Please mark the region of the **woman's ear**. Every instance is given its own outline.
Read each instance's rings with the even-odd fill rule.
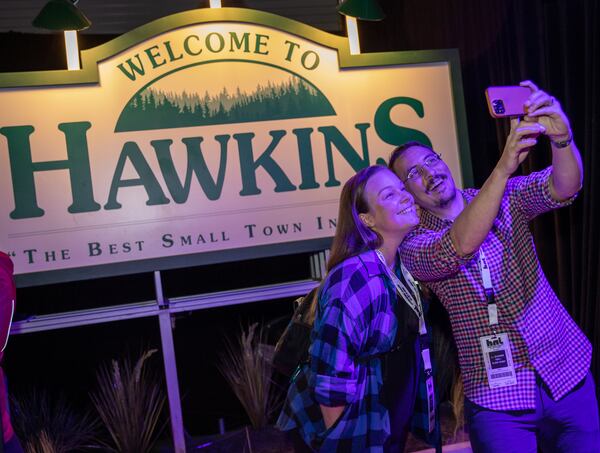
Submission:
[[[360,213],[359,216],[364,225],[369,228],[373,228],[374,224],[374,223],[373,219],[371,215],[367,213]]]

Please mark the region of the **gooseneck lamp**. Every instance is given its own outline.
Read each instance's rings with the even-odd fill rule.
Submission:
[[[385,16],[377,0],[345,0],[336,8],[340,14],[362,20],[377,21],[383,20]]]
[[[385,16],[377,0],[346,0],[338,5],[337,9],[339,13],[345,16],[351,54],[360,54],[360,47],[357,22],[357,19],[363,20],[376,21],[383,20]]]
[[[77,31],[89,28],[92,22],[76,7],[77,0],[73,2],[69,0],[50,0],[42,9],[32,22],[32,25],[38,28],[60,31],[64,32],[65,45],[67,60],[67,66],[69,70],[79,70],[80,66],[79,53],[77,39]]]

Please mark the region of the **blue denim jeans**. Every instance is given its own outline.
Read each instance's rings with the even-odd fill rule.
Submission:
[[[539,377],[537,383],[536,406],[535,410],[503,411],[493,411],[477,405],[465,399],[465,417],[469,430],[473,453],[537,453],[539,447],[543,453],[555,452],[568,453],[600,453],[600,437],[598,407],[593,376],[589,374],[572,390],[558,401],[552,399],[546,387]]]

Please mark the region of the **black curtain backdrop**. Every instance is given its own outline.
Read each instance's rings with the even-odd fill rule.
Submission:
[[[539,256],[549,280],[567,309],[592,341],[595,351],[592,368],[596,379],[600,381],[600,364],[597,353],[600,349],[600,312],[598,308],[600,276],[600,213],[596,210],[600,193],[600,149],[599,115],[600,1],[593,0],[379,0],[386,14],[386,20],[379,22],[359,22],[362,52],[459,48],[475,184],[479,187],[488,176],[500,155],[508,130],[508,124],[489,117],[483,92],[487,86],[514,84],[529,78],[560,100],[570,119],[576,142],[583,156],[585,171],[584,185],[580,195],[572,206],[541,216],[532,224]],[[0,72],[65,68],[63,35],[33,35],[12,32],[0,34]],[[530,156],[523,169],[524,173],[547,166],[550,161],[549,145],[542,143]],[[90,48],[109,40],[114,36],[80,34],[80,49]]]
[[[532,223],[538,254],[550,282],[565,306],[593,343],[594,349],[592,368],[596,381],[600,380],[600,307],[599,285],[600,279],[600,219],[598,199],[600,195],[599,120],[600,98],[600,3],[596,0],[467,0],[440,1],[427,0],[380,0],[387,17],[383,22],[359,22],[361,44],[363,52],[459,48],[475,183],[478,187],[484,182],[501,154],[508,131],[508,123],[490,118],[485,102],[484,90],[487,86],[517,84],[520,80],[530,79],[559,100],[570,119],[575,139],[583,158],[585,172],[583,189],[573,206],[541,216]],[[550,146],[541,142],[523,165],[523,173],[542,168],[550,164]]]

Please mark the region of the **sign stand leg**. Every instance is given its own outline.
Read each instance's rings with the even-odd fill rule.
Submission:
[[[178,381],[171,318],[168,301],[165,300],[162,288],[161,276],[159,271],[155,271],[154,276],[156,299],[161,310],[158,316],[159,320],[160,332],[166,381],[173,443],[175,453],[185,453],[186,451],[181,403]]]

